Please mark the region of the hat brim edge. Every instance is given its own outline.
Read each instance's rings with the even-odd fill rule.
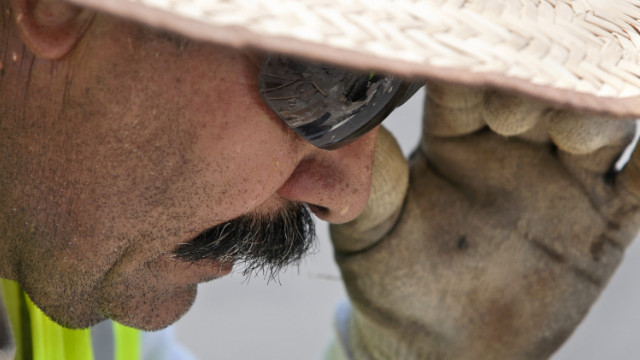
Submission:
[[[284,54],[356,69],[373,70],[414,79],[418,78],[435,81],[478,87],[489,87],[513,91],[557,107],[566,108],[620,118],[635,119],[640,117],[640,96],[620,98],[592,95],[546,85],[540,85],[521,79],[506,76],[500,73],[479,73],[465,70],[370,56],[358,52],[280,36],[267,36],[255,33],[239,26],[217,26],[182,17],[137,3],[125,1],[77,0],[67,0],[77,5],[91,8],[127,19],[137,21],[150,26],[173,31],[196,40],[211,42],[236,48],[252,48],[268,52]]]

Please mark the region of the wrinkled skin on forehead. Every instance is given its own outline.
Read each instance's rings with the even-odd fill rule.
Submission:
[[[550,108],[537,102],[493,91],[435,84],[428,84],[422,142],[409,161],[410,173],[407,181],[397,172],[374,173],[372,194],[364,214],[353,222],[332,227],[333,242],[338,250],[336,256],[354,309],[349,328],[350,346],[356,358],[401,359],[539,359],[548,357],[563,343],[587,313],[620,262],[625,248],[636,235],[640,222],[638,165],[640,154],[635,154],[623,172],[616,172],[613,165],[633,137],[635,122]],[[378,194],[404,185],[408,191],[393,201]]]

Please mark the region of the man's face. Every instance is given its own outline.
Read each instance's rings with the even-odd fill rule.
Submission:
[[[0,159],[0,199],[3,204],[0,228],[11,245],[13,275],[32,298],[51,318],[67,326],[87,326],[107,317],[138,328],[157,329],[172,323],[189,308],[196,294],[196,284],[228,274],[233,262],[213,259],[215,251],[208,252],[198,261],[184,261],[184,252],[176,258],[176,250],[197,237],[200,242],[210,243],[211,227],[226,232],[225,223],[242,216],[254,219],[300,222],[299,211],[283,212],[306,203],[317,216],[336,223],[350,220],[363,209],[367,197],[376,131],[341,149],[330,152],[315,149],[294,134],[264,104],[255,85],[261,56],[189,40],[98,14],[75,50],[60,61],[28,60],[28,50],[18,47],[8,49],[10,59],[15,54],[15,61],[4,65],[7,70],[29,79],[25,88],[3,92],[0,126],[0,149],[8,155]]]

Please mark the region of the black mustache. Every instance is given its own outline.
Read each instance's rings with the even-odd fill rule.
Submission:
[[[242,265],[244,276],[261,273],[270,279],[274,279],[281,270],[292,264],[298,264],[305,254],[309,252],[315,240],[315,226],[309,210],[305,205],[292,204],[275,214],[269,215],[246,215],[221,224],[205,231],[188,243],[180,245],[173,253],[174,257],[180,260],[191,262],[205,260],[225,262],[231,262]]]

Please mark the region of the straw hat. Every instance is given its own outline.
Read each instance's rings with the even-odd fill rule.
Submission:
[[[623,117],[640,117],[640,1],[636,0],[69,0],[75,3],[178,32],[194,38],[239,47],[250,47],[325,61],[346,66],[370,69],[403,75],[471,85],[491,85],[523,93],[556,104]]]

